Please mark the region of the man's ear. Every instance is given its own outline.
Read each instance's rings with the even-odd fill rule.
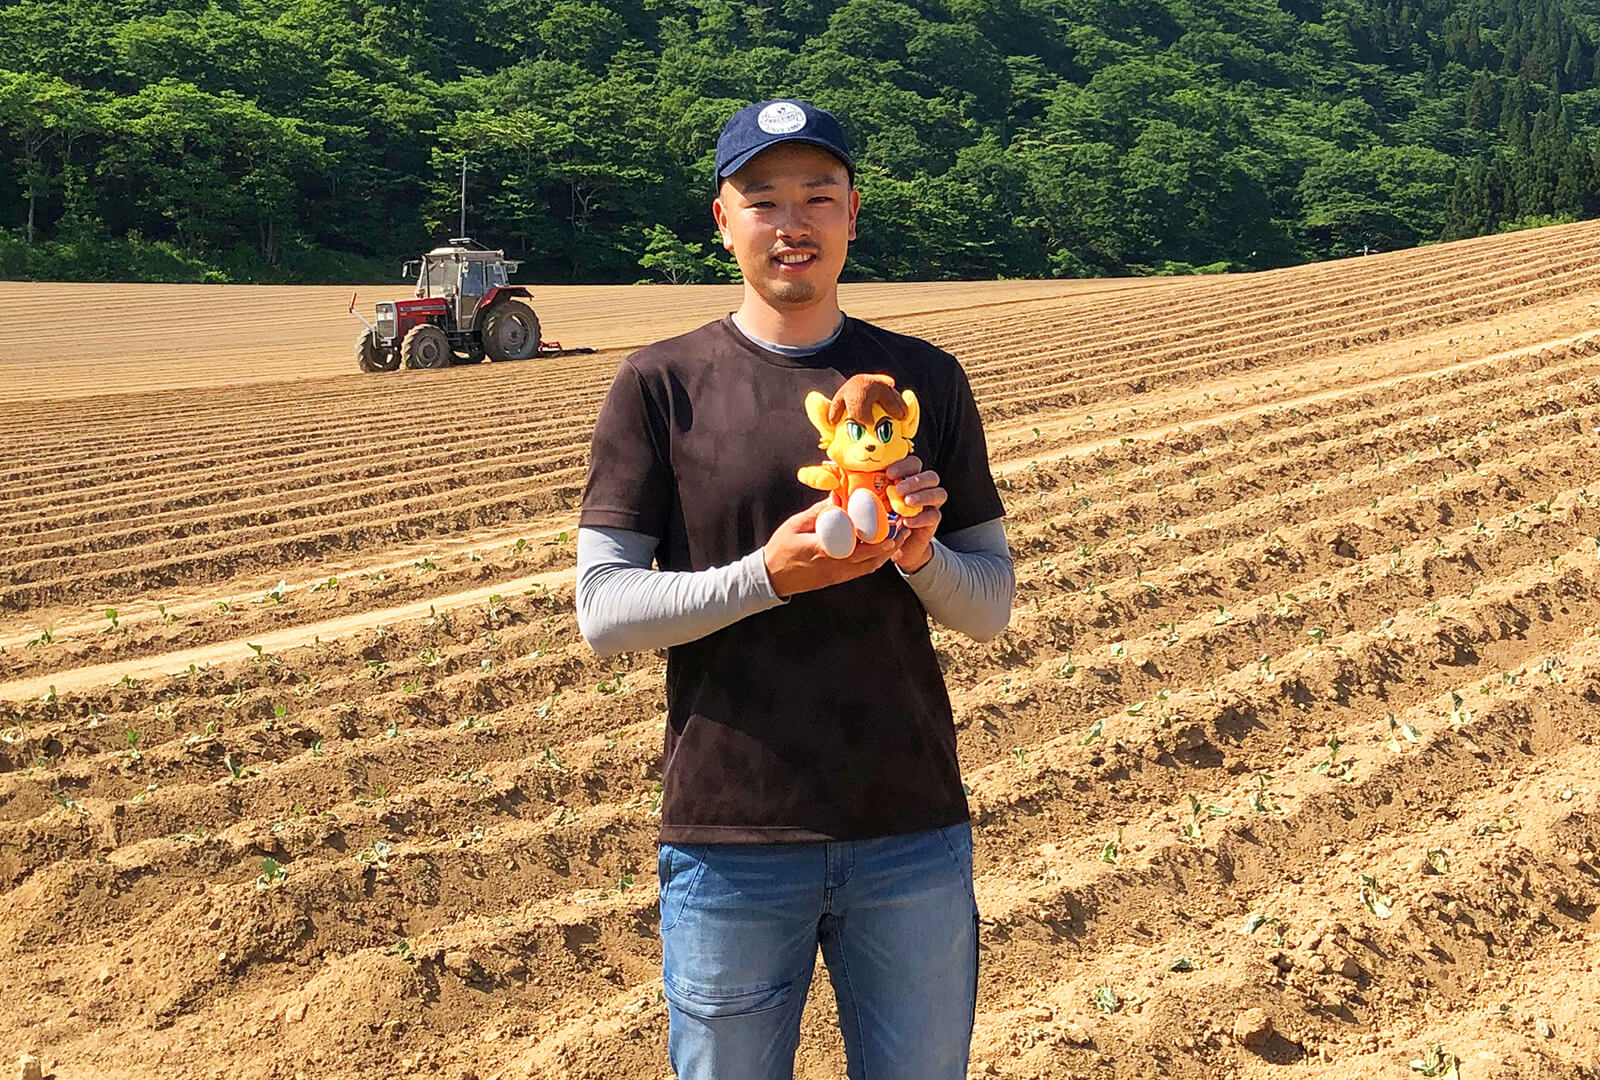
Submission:
[[[725,249],[731,252],[734,248],[728,230],[728,214],[719,194],[712,203],[712,209],[714,220],[716,224],[720,240]]]
[[[910,439],[916,435],[920,424],[920,407],[917,397],[911,389],[906,389],[901,396],[908,409],[907,417],[901,424],[905,438]]]
[[[857,239],[856,227],[860,204],[860,191],[852,185],[850,189],[848,198],[849,204],[849,228],[848,239],[852,241]]]
[[[832,400],[816,391],[810,391],[805,400],[806,414],[821,435],[821,447],[826,448],[833,439],[835,428],[827,417]]]

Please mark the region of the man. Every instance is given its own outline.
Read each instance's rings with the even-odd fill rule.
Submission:
[[[664,992],[669,1008],[669,1055],[680,1080],[776,1080],[791,1077],[801,1015],[819,946],[833,982],[852,1080],[963,1080],[966,1070],[977,987],[977,916],[972,877],[972,841],[948,697],[930,638],[927,617],[983,640],[1007,623],[1015,582],[984,437],[965,373],[951,355],[843,315],[836,287],[860,210],[852,157],[841,127],[828,112],[789,100],[753,104],[730,118],[718,141],[713,218],[744,276],[743,303],[727,317],[634,353],[622,363],[597,420],[578,536],[578,619],[583,636],[601,653],[667,648],[667,705],[659,859]],[[814,525],[829,503],[797,480],[797,468],[819,461],[818,434],[803,405],[811,390],[831,398],[852,374],[887,374],[920,403],[916,453],[891,469],[896,494],[917,509],[891,537],[835,559],[823,552]]]

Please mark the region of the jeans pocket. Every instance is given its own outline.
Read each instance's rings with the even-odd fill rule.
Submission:
[[[672,844],[661,844],[658,853],[658,872],[660,915],[660,932],[667,933],[676,924],[689,898],[695,882],[703,868],[702,864],[686,851]]]
[[[948,852],[961,879],[976,914],[976,903],[974,883],[973,843],[970,823],[964,822],[938,830]]]

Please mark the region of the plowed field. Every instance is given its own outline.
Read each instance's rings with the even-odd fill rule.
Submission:
[[[847,287],[845,310],[947,347],[966,364],[986,422],[1019,577],[1011,628],[985,645],[938,631],[975,817],[983,952],[973,1075],[1025,1078],[1450,1076],[1600,1078],[1600,383],[1600,224],[1585,223],[1261,274],[1196,279]],[[354,374],[347,290],[1,285],[0,485],[0,1054],[37,1053],[55,1076],[665,1078],[654,843],[664,700],[660,654],[598,660],[576,634],[572,539],[593,414],[624,350],[716,317],[737,302],[730,289],[536,289],[546,336],[607,350],[592,356],[389,375]],[[824,979],[805,1016],[798,1075],[842,1077],[844,1057]],[[96,310],[114,330],[85,341],[61,310]]]

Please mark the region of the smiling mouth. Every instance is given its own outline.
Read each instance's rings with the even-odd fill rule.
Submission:
[[[773,261],[777,262],[782,268],[796,270],[805,268],[813,264],[817,258],[817,252],[787,252],[773,256]]]

